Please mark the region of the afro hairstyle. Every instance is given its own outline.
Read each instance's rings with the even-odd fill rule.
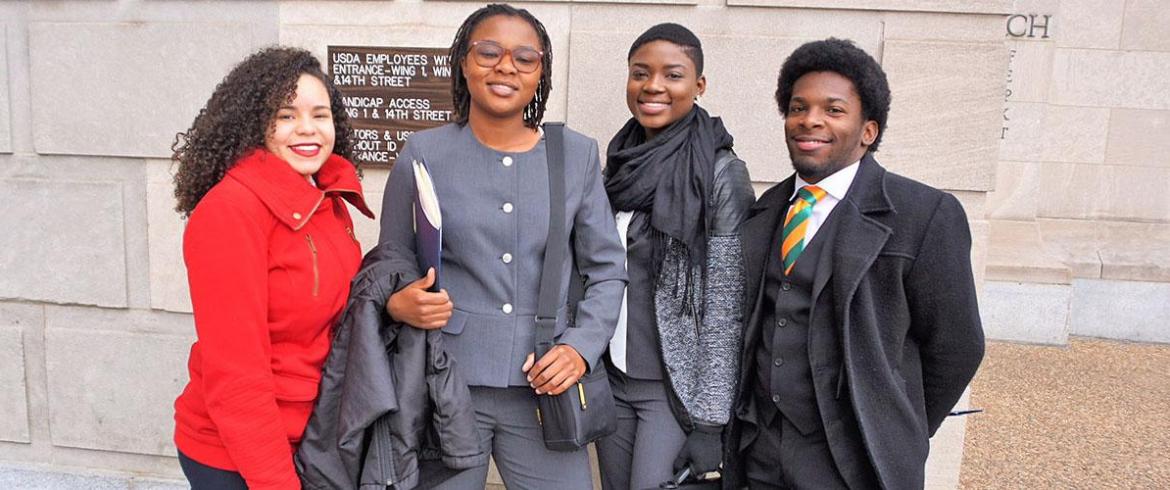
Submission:
[[[798,48],[785,60],[780,71],[775,98],[781,114],[786,117],[795,82],[805,75],[814,72],[834,72],[850,80],[860,97],[865,120],[875,121],[878,126],[878,135],[867,151],[876,152],[884,134],[890,103],[890,92],[886,75],[876,60],[849,40],[830,38],[807,43]]]

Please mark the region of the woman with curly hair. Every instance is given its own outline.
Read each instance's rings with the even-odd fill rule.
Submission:
[[[249,56],[220,83],[187,132],[178,134],[174,145],[176,210],[188,218],[183,243],[197,336],[188,363],[190,381],[175,403],[176,441],[181,466],[193,489],[300,488],[292,457],[313,407],[323,364],[330,347],[330,327],[347,300],[350,280],[358,269],[361,256],[345,201],[373,219],[363,199],[357,169],[350,160],[351,132],[338,92],[310,52],[274,46]]]
[[[597,142],[575,131],[564,128],[565,223],[571,237],[551,246],[565,247],[559,296],[566,301],[571,261],[575,261],[585,279],[583,299],[578,303],[575,326],[568,328],[564,311],[557,318],[555,346],[538,360],[533,358],[537,302],[551,211],[546,142],[540,126],[551,85],[551,42],[542,24],[527,11],[496,3],[479,9],[466,19],[452,42],[451,57],[455,123],[411,134],[387,182],[379,246],[400,255],[398,262],[413,265],[415,244],[411,207],[416,192],[412,161],[426,162],[441,204],[443,233],[441,292],[427,291],[436,279],[434,271],[397,270],[402,278],[386,307],[392,319],[419,329],[443,329],[443,345],[468,383],[482,447],[490,450],[507,488],[592,489],[587,449],[559,452],[545,448],[536,409],[538,395],[563,393],[591,367],[596,370],[613,329],[625,280],[623,253],[602,184]],[[486,464],[461,471],[449,470],[436,461],[420,463],[421,488],[483,489],[489,468]]]

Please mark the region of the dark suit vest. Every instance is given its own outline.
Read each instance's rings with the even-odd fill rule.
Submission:
[[[837,229],[831,213],[796,261],[791,273],[785,276],[779,252],[783,225],[778,226],[773,237],[772,256],[768,258],[764,284],[763,315],[761,337],[755,355],[758,376],[755,388],[764,420],[769,420],[778,409],[801,433],[807,435],[823,429],[815,394],[808,350],[810,316],[814,280],[821,253],[832,253],[823,245],[831,243]]]

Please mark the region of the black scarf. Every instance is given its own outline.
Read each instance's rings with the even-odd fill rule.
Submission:
[[[668,127],[649,141],[645,141],[645,131],[636,119],[631,118],[608,144],[605,188],[612,206],[618,211],[641,211],[650,213],[650,222],[660,246],[655,247],[654,268],[656,274],[663,258],[666,236],[685,244],[690,268],[706,265],[708,220],[707,202],[713,192],[714,170],[717,151],[732,148],[733,139],[719,118],[711,116],[696,104],[688,114]]]

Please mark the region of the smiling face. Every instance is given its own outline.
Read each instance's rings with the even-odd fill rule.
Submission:
[[[302,74],[298,79],[293,99],[279,108],[275,115],[265,139],[265,148],[285,161],[301,175],[310,176],[316,173],[333,151],[335,140],[335,130],[328,91],[322,81],[310,74]]]
[[[506,15],[495,15],[480,22],[471,33],[469,44],[473,45],[478,42],[490,42],[511,51],[501,56],[494,67],[484,67],[475,61],[475,53],[468,53],[461,64],[471,101],[469,111],[469,118],[508,119],[523,119],[524,108],[534,99],[544,66],[540,66],[526,74],[517,69],[513,53],[521,47],[541,51],[545,50],[535,29],[521,17]]]
[[[865,119],[861,99],[852,82],[843,76],[833,72],[809,72],[795,82],[784,123],[786,140],[793,166],[803,180],[809,183],[814,183],[861,159],[878,134],[878,122]]]
[[[657,40],[642,45],[630,56],[626,91],[627,104],[633,116],[645,130],[647,139],[651,139],[664,129],[688,114],[694,105],[695,98],[705,92],[705,78],[697,73],[695,63],[686,53],[683,47],[665,40]]]

